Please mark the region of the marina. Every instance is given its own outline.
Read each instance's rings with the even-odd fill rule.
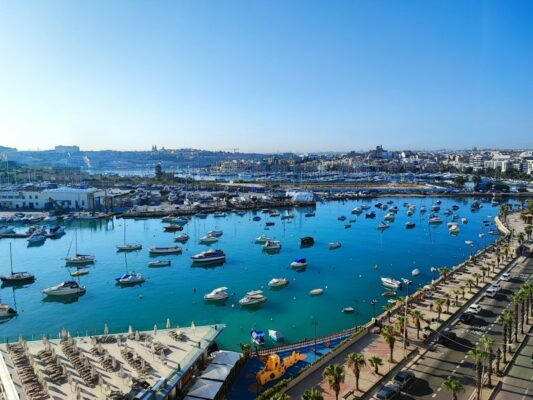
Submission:
[[[457,235],[451,235],[445,224],[429,225],[429,214],[421,212],[422,207],[430,208],[439,198],[395,198],[387,211],[373,206],[377,202],[386,203],[386,199],[319,202],[314,209],[315,218],[306,218],[309,207],[296,208],[289,213],[293,218],[284,219],[260,212],[230,213],[216,219],[212,213],[200,218],[192,217],[182,230],[192,239],[178,247],[172,247],[173,237],[163,231],[160,219],[127,220],[128,242],[142,244],[143,250],[128,253],[128,272],[124,268],[124,253],[117,253],[116,245],[124,242],[124,219],[103,219],[66,224],[65,235],[60,240],[47,241],[40,247],[28,247],[23,239],[0,239],[0,259],[3,276],[9,273],[9,244],[12,243],[14,268],[35,275],[35,281],[19,285],[1,285],[2,301],[17,310],[18,316],[0,321],[0,335],[3,340],[17,340],[19,333],[24,332],[27,338],[52,335],[66,327],[75,335],[100,335],[104,322],[113,321],[114,332],[124,332],[131,323],[143,330],[150,330],[154,319],[163,320],[170,318],[181,325],[225,323],[227,327],[217,340],[222,347],[236,351],[240,343],[247,342],[250,328],[281,330],[287,342],[311,337],[316,333],[322,335],[364,323],[373,315],[372,300],[377,300],[376,310],[388,301],[382,294],[381,277],[411,278],[415,289],[435,277],[430,267],[453,266],[498,238],[492,220],[499,208],[483,201],[480,208],[472,209],[473,199],[445,197],[441,199],[443,209],[458,205],[457,214],[468,220]],[[337,217],[357,208],[373,208],[378,218],[383,218],[395,205],[400,209],[390,229],[376,230],[377,221],[359,216],[351,229],[347,231]],[[77,232],[79,248],[94,256],[94,263],[83,266],[90,274],[74,277],[69,274],[72,267],[65,267],[64,257]],[[191,257],[207,251],[198,241],[210,231],[223,232],[215,245],[224,252],[225,263],[191,263]],[[42,290],[75,279],[85,290],[82,296],[43,296]],[[261,290],[268,300],[251,307],[240,307],[239,302],[247,292]],[[216,287],[228,287],[228,300],[206,304],[203,297]],[[115,279],[131,271],[142,274],[143,281],[132,285],[117,285]],[[172,268],[153,268],[148,265],[156,260],[149,254],[155,250],[172,263]],[[255,238],[282,244],[276,251],[262,251]],[[280,277],[287,279],[287,285],[269,287],[269,282]],[[291,268],[290,263],[303,257],[307,268]],[[404,203],[416,205],[416,212],[410,216],[406,215]],[[265,238],[264,220],[276,221]],[[403,226],[408,220],[416,221],[416,227],[407,231]],[[313,245],[301,247],[301,238],[313,238]],[[323,288],[322,296],[309,296],[310,290]],[[354,310],[348,313],[331,313],[331,309],[342,310],[346,308]],[[453,222],[452,216],[441,215],[445,222]],[[260,214],[263,221],[257,222],[252,219]],[[415,268],[420,273],[415,277],[410,274]],[[16,231],[27,229],[17,225]],[[398,290],[401,297],[405,290]],[[354,284],[358,289],[354,295]]]

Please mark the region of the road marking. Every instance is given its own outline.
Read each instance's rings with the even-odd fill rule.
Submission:
[[[439,387],[437,390],[437,392],[440,392],[442,389],[442,387]]]
[[[468,355],[466,355],[465,354],[464,359],[467,359],[468,357]],[[463,359],[463,361],[464,361],[464,360]]]
[[[432,395],[432,398],[435,398],[437,395],[437,393],[436,393]]]

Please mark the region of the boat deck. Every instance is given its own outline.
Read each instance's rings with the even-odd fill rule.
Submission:
[[[45,339],[33,341],[25,341],[21,339],[17,342],[0,345],[0,381],[6,392],[17,393],[21,400],[40,399],[84,399],[117,398],[132,391],[132,386],[137,382],[146,382],[150,387],[160,380],[180,370],[184,371],[198,359],[215,339],[224,327],[220,325],[147,331],[89,337],[71,337],[65,330],[61,334],[61,339]]]

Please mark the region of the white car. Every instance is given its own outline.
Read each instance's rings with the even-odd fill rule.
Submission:
[[[478,314],[481,310],[482,309],[480,305],[478,304],[472,304],[466,311],[467,313]]]
[[[491,288],[497,291],[501,290],[501,285],[497,282],[493,282],[491,283],[489,288]]]
[[[509,281],[511,279],[511,275],[509,273],[505,273],[501,275],[500,280]]]

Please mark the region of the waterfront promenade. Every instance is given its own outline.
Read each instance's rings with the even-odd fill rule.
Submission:
[[[325,366],[337,363],[346,365],[346,377],[339,394],[347,398],[358,397],[372,388],[390,370],[416,349],[425,347],[421,331],[419,339],[412,318],[408,316],[407,335],[410,346],[404,350],[402,340],[401,329],[396,329],[396,343],[394,350],[393,363],[389,362],[389,347],[379,333],[379,328],[368,326],[368,333],[333,352],[326,362],[318,363],[290,382],[284,392],[294,399],[300,398],[305,391],[313,387],[318,387],[326,399],[334,399],[335,395],[322,375]],[[417,293],[413,301],[409,301],[408,309],[410,314],[415,310],[420,311],[433,330],[447,325],[450,318],[474,297],[507,266],[518,245],[516,238],[508,242],[509,237],[502,237],[498,242],[481,251],[470,259],[454,268],[446,279],[442,276],[428,288],[432,298]],[[345,362],[346,356],[352,352],[361,353],[367,360],[372,356],[379,356],[384,364],[379,367],[379,373],[375,374],[373,368],[367,363],[362,370],[359,382],[360,392],[355,392],[355,378]],[[523,231],[524,225],[517,213],[507,217],[506,225],[516,233]],[[405,314],[403,307],[394,310],[390,319],[390,325],[397,327],[402,326],[400,321]],[[377,318],[385,323],[389,324],[387,315],[383,314]],[[422,321],[422,328],[427,324]]]

